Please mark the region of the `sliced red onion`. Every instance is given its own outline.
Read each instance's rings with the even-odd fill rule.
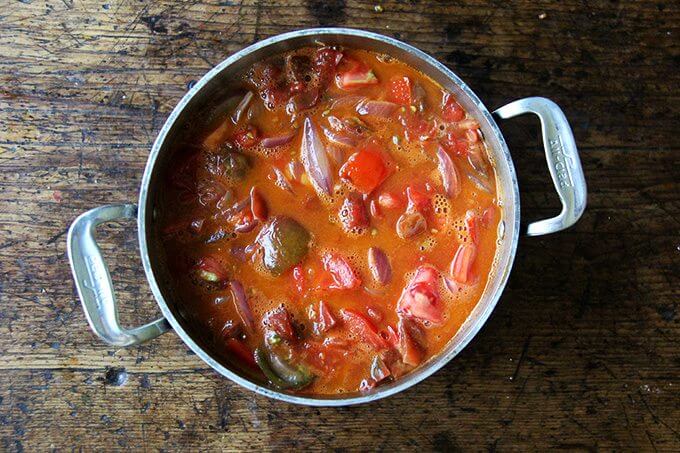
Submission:
[[[357,141],[351,137],[340,134],[342,133],[335,132],[328,128],[321,126],[325,136],[331,141],[337,144],[344,146],[351,147],[356,147]]]
[[[251,101],[254,95],[250,90],[245,95],[241,101],[240,101],[235,110],[232,114],[231,119],[234,124],[238,123],[241,117]]]
[[[337,146],[333,144],[329,144],[329,145],[326,149],[327,152],[332,161],[337,165],[341,165],[344,162],[345,154],[340,146]]]
[[[450,291],[452,294],[456,294],[460,290],[460,285],[451,278],[444,276],[444,280],[445,286],[449,292]]]
[[[368,115],[377,117],[382,118],[388,118],[396,111],[399,106],[398,104],[386,101],[382,101],[368,100],[361,103],[357,105],[356,110],[360,115]]]
[[[375,281],[383,285],[387,284],[391,278],[392,272],[388,257],[380,248],[372,247],[368,251],[368,263],[370,271]]]
[[[306,118],[304,122],[303,138],[301,148],[301,157],[302,163],[310,179],[314,184],[317,190],[330,196],[332,188],[333,183],[330,163],[324,147],[316,128],[310,119]]]
[[[492,189],[488,181],[479,178],[475,175],[472,173],[466,170],[465,174],[479,189],[483,190],[488,193],[492,193]]]
[[[368,286],[362,286],[362,289],[368,294],[375,297],[379,296],[383,296],[385,293],[385,291],[369,288]]]
[[[294,160],[290,162],[289,161],[288,168],[290,173],[292,177],[295,181],[300,181],[302,175],[304,171],[304,167],[303,166],[299,161],[295,160]]]
[[[457,168],[451,158],[441,146],[438,146],[437,151],[438,167],[444,188],[448,197],[453,199],[458,196],[461,190],[461,183]]]
[[[349,96],[344,96],[336,99],[331,103],[329,108],[332,110],[337,107],[348,106],[353,106],[363,101],[366,101],[368,98],[364,96],[354,95],[347,95]]]
[[[488,165],[482,150],[481,146],[470,146],[468,150],[467,158],[469,162],[473,169],[477,171],[480,175],[487,179],[489,178],[489,174]]]
[[[253,314],[247,300],[243,286],[238,280],[230,280],[229,285],[236,307],[237,311],[243,322],[252,332],[255,327],[255,323]]]
[[[254,219],[250,218],[251,219],[242,220],[244,221],[235,225],[234,230],[236,233],[240,233],[242,234],[250,232],[254,229],[258,222]]]
[[[260,143],[263,148],[272,148],[284,145],[290,143],[296,135],[296,131],[294,131],[289,133],[277,136],[269,137],[263,139]]]
[[[225,210],[220,213],[222,216],[227,217],[242,211],[250,206],[251,201],[249,196],[244,199],[231,206],[231,207]]]
[[[230,250],[230,254],[240,261],[245,263],[247,256],[245,248],[245,247],[241,246],[233,245]]]
[[[276,185],[285,190],[291,193],[294,193],[291,185],[288,179],[281,170],[277,166],[272,166],[273,170],[276,176]]]
[[[344,122],[337,117],[333,115],[331,115],[326,118],[330,126],[337,131],[342,131],[345,127],[345,126]]]

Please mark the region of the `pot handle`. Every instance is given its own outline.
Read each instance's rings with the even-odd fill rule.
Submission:
[[[67,251],[76,286],[87,320],[94,333],[107,343],[116,346],[132,346],[154,338],[169,330],[170,326],[164,317],[140,327],[125,329],[119,324],[117,305],[110,274],[95,238],[96,227],[103,223],[120,219],[134,219],[137,215],[137,207],[133,204],[119,204],[102,206],[83,213],[72,224],[68,232],[67,243]]]
[[[525,233],[529,236],[535,236],[553,233],[566,229],[576,223],[583,213],[586,207],[587,189],[583,171],[572,131],[564,114],[557,104],[548,99],[540,97],[529,97],[512,102],[496,110],[493,114],[502,119],[506,119],[527,113],[534,113],[539,117],[542,128],[542,135],[548,167],[554,184],[562,204],[562,211],[555,217],[534,222],[528,225]]]

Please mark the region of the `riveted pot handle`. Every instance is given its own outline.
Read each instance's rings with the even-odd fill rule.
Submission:
[[[163,317],[148,324],[131,329],[125,329],[119,324],[117,305],[110,274],[95,238],[96,227],[102,223],[122,219],[135,219],[137,212],[136,204],[117,204],[98,207],[82,214],[72,224],[68,232],[67,247],[69,259],[77,290],[86,316],[91,329],[104,341],[114,346],[128,346],[135,345],[154,338],[171,329],[168,323]]]
[[[572,131],[562,110],[551,100],[540,97],[529,97],[512,102],[496,110],[494,114],[503,120],[527,113],[534,113],[539,117],[542,128],[542,135],[548,168],[562,204],[562,211],[555,217],[534,222],[527,226],[526,234],[530,236],[542,235],[552,233],[566,229],[576,223],[586,208],[587,189],[583,171]]]

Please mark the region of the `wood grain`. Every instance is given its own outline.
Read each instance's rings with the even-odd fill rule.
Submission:
[[[20,0],[0,3],[0,260],[0,447],[10,451],[58,449],[339,449],[512,450],[516,449],[623,450],[680,450],[680,140],[677,133],[680,101],[680,7],[677,2],[651,1],[385,1],[379,14],[371,1],[162,1]],[[351,26],[395,36],[424,50],[452,67],[492,109],[521,96],[543,95],[561,104],[573,126],[589,186],[589,206],[582,220],[573,229],[550,237],[522,238],[509,285],[486,327],[458,358],[425,382],[397,396],[365,406],[336,409],[295,407],[256,396],[219,377],[171,334],[139,347],[113,350],[90,334],[75,294],[65,255],[65,229],[78,214],[99,204],[134,201],[149,148],[163,121],[190,83],[233,52],[269,35],[322,24]],[[529,117],[503,123],[520,178],[523,218],[528,220],[553,215],[559,206],[545,167],[537,124]],[[158,314],[140,268],[133,223],[103,228],[101,235],[127,323],[135,325]]]

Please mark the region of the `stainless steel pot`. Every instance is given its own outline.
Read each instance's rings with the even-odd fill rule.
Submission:
[[[138,206],[127,204],[103,206],[84,213],[73,222],[68,234],[68,253],[77,289],[90,327],[105,342],[118,346],[132,346],[154,338],[172,328],[195,353],[219,373],[244,387],[266,396],[297,404],[328,406],[350,405],[377,400],[407,389],[440,369],[461,351],[481,328],[494,308],[503,290],[512,266],[520,232],[520,207],[517,178],[506,142],[499,129],[495,118],[504,119],[527,113],[534,113],[540,118],[546,159],[551,176],[562,203],[562,212],[555,217],[528,224],[527,235],[541,235],[556,232],[573,225],[583,213],[586,203],[586,184],[571,129],[564,115],[557,105],[545,98],[526,98],[512,102],[491,113],[463,81],[443,64],[412,46],[388,37],[364,31],[341,28],[318,28],[286,33],[256,43],[236,53],[212,69],[182,98],[165,123],[152,148],[142,180]],[[172,142],[198,113],[208,111],[219,101],[225,86],[230,86],[230,77],[272,54],[319,42],[366,49],[391,55],[418,69],[455,94],[466,110],[478,120],[496,170],[498,193],[503,219],[499,227],[499,244],[493,270],[480,301],[444,351],[401,379],[364,394],[359,393],[334,396],[302,396],[276,390],[261,382],[255,382],[221,363],[212,352],[188,332],[186,323],[181,315],[181,302],[174,297],[153,225],[156,194],[160,187],[159,173],[168,163]],[[125,218],[137,218],[140,251],[145,274],[164,317],[140,327],[127,330],[119,324],[116,301],[110,275],[94,236],[95,230],[99,224]]]

